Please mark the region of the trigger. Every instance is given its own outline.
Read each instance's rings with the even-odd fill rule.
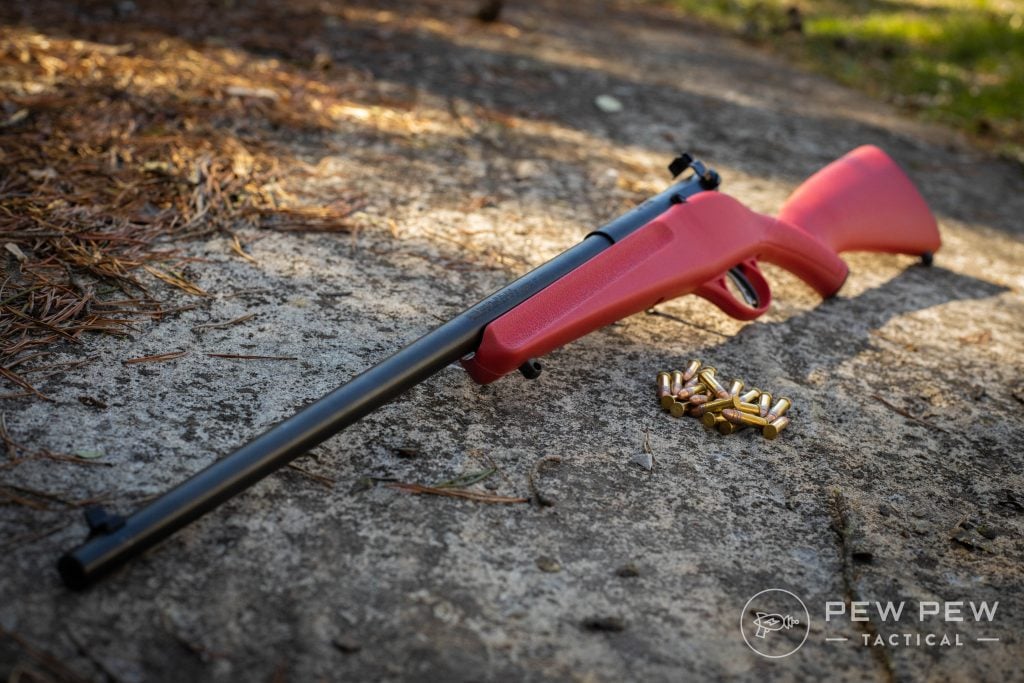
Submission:
[[[767,282],[759,270],[754,259],[748,259],[709,281],[695,290],[694,293],[706,299],[717,306],[725,313],[740,320],[754,320],[768,309],[771,299],[771,292]],[[735,285],[732,289],[728,286],[730,281]]]
[[[730,268],[727,274],[730,279],[734,284],[744,300],[751,308],[760,308],[759,298],[754,287],[740,267],[736,267]]]

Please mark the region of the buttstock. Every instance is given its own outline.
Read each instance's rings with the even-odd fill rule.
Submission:
[[[867,145],[853,150],[815,173],[797,188],[783,206],[778,215],[780,221],[799,227],[827,246],[835,253],[850,251],[874,251],[920,255],[937,251],[941,243],[936,220],[913,183],[896,163],[884,152],[875,146]]]

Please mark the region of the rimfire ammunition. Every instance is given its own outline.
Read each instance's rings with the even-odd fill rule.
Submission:
[[[684,401],[689,399],[696,395],[705,393],[709,390],[703,384],[699,383],[683,389],[675,395],[678,400]]]
[[[700,419],[707,428],[716,430],[723,435],[731,434],[751,426],[759,428],[765,439],[775,439],[790,423],[790,418],[784,415],[792,405],[792,400],[783,396],[774,401],[771,393],[754,387],[746,389],[743,379],[733,379],[728,389],[718,380],[716,367],[702,365],[700,360],[693,359],[687,362],[685,370],[662,371],[657,374],[656,382],[658,399],[662,407],[676,418],[688,415]]]
[[[702,383],[706,386],[719,398],[728,398],[730,395],[727,389],[719,382],[715,376],[716,371],[715,368],[706,368],[700,371],[699,376]]]
[[[707,412],[711,412],[707,410],[707,403],[693,406],[690,409],[689,414],[694,417],[701,417]]]
[[[683,388],[684,381],[683,376],[683,372],[680,370],[675,370],[671,372],[670,394],[677,395]]]
[[[764,418],[754,415],[746,413],[733,409],[727,409],[722,411],[722,416],[730,422],[736,425],[752,426],[763,427],[767,425],[768,421]]]
[[[784,397],[780,397],[765,417],[768,422],[773,422],[777,419],[785,414],[792,405],[791,399]]]
[[[739,409],[740,401],[737,396],[728,396],[728,397],[706,402],[703,406],[706,411],[713,412],[719,412],[726,408]]]
[[[766,439],[773,440],[778,437],[779,433],[790,424],[790,418],[784,416],[779,418],[762,428],[762,434]]]
[[[702,422],[705,426],[710,428],[714,428],[719,420],[725,420],[720,416],[722,415],[709,412],[705,412],[701,418]]]
[[[694,359],[695,360],[690,360],[687,366],[683,371],[684,383],[695,377],[702,365],[701,361]]]
[[[674,396],[671,392],[671,372],[664,371],[657,374],[657,394],[661,407],[665,410],[669,410],[674,400]]]
[[[657,373],[657,399],[662,402],[663,407],[665,407],[665,396],[672,397],[672,375],[669,373]]]
[[[673,417],[682,417],[686,412],[688,408],[688,404],[683,402],[675,401],[670,408],[670,412]]]
[[[760,413],[758,404],[751,403],[745,402],[740,401],[737,406],[737,409],[745,413],[756,415],[760,417]]]

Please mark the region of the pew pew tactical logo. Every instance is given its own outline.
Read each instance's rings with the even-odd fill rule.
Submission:
[[[831,646],[852,645],[873,648],[955,648],[971,644],[1000,643],[1000,638],[991,632],[999,604],[995,601],[958,600],[954,601],[857,601],[835,600],[824,603],[823,628],[815,634]],[[777,659],[789,656],[801,648],[808,638],[810,631],[810,615],[803,601],[793,593],[785,589],[773,588],[756,593],[746,604],[740,616],[740,631],[745,643],[756,653],[767,658]],[[871,628],[865,628],[866,621],[871,623]]]
[[[753,596],[745,605],[740,620],[740,630],[746,644],[756,653],[767,658],[776,659],[791,655],[801,647],[808,637],[810,628],[810,617],[806,607],[800,598],[787,590],[774,588],[762,591]]]
[[[826,642],[842,642],[853,640],[864,647],[960,647],[971,641],[980,643],[999,642],[999,638],[985,634],[968,637],[957,629],[957,623],[973,622],[980,626],[993,622],[998,606],[998,601],[921,601],[916,604],[916,609],[903,600],[898,602],[842,601],[830,601],[825,604],[826,631],[836,622],[848,621],[852,625],[871,621],[882,626],[875,633],[863,632],[856,639],[838,635],[825,637]]]

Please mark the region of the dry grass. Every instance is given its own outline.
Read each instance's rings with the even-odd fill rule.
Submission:
[[[315,206],[295,188],[310,168],[287,150],[293,139],[320,135],[334,124],[333,112],[348,105],[360,79],[318,79],[324,61],[300,65],[263,57],[211,40],[192,42],[155,29],[155,25],[192,22],[194,8],[181,2],[140,13],[147,21],[91,20],[83,26],[75,3],[7,3],[0,11],[0,248],[0,377],[16,389],[0,397],[41,396],[24,373],[55,341],[78,343],[86,332],[124,334],[134,323],[168,314],[165,283],[197,298],[207,295],[185,272],[192,266],[176,247],[182,240],[256,225],[285,230],[347,231],[359,199],[348,196],[329,206]],[[235,28],[251,36],[275,35],[271,3],[251,3]],[[45,16],[46,27],[33,26],[34,18]],[[264,24],[244,26],[262,17]],[[80,36],[103,36],[102,42]]]

